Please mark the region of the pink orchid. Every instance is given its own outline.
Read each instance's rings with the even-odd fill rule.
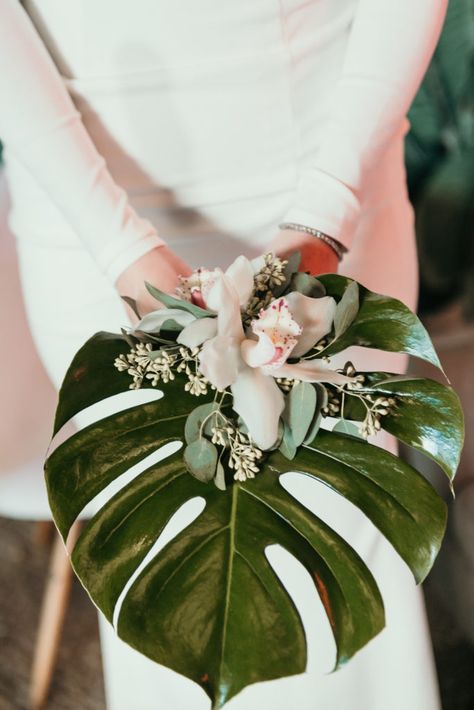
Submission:
[[[221,273],[220,269],[208,270],[200,267],[188,277],[180,277],[180,286],[178,290],[181,297],[205,309],[217,312],[219,306],[212,294],[213,288]],[[225,272],[225,275],[238,292],[240,305],[245,307],[251,295],[254,287],[254,268],[251,262],[243,256],[238,256]]]
[[[277,441],[279,420],[285,405],[284,395],[274,379],[282,377],[312,382],[345,383],[351,379],[331,369],[320,360],[309,360],[288,364],[288,357],[300,357],[331,330],[336,305],[334,299],[328,297],[313,299],[296,292],[275,300],[252,322],[250,332],[244,333],[241,314],[242,296],[249,271],[245,262],[252,268],[250,263],[242,256],[225,273],[216,268],[214,282],[206,296],[207,307],[217,312],[217,318],[197,319],[186,326],[179,335],[178,342],[189,347],[202,346],[199,357],[201,373],[220,391],[230,386],[234,398],[233,407],[245,423],[253,440],[262,450],[271,448]]]

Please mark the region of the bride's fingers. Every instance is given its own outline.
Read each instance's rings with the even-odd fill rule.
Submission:
[[[131,264],[118,278],[115,285],[120,295],[128,297],[136,301],[138,311],[141,315],[160,308],[161,304],[148,292],[145,286],[145,281],[168,293],[173,293],[179,282],[179,276],[188,274],[192,271],[187,264],[183,261],[167,247],[157,247],[144,255]],[[137,321],[137,317],[131,310],[130,306],[126,306],[133,324]]]

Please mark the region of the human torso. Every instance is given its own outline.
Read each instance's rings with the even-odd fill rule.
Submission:
[[[291,189],[301,162],[310,160],[318,144],[318,128],[324,119],[331,90],[339,73],[357,0],[259,0],[237,3],[226,0],[141,0],[118,4],[112,0],[25,0],[25,6],[43,38],[96,143],[107,159],[112,173],[133,195],[163,188],[173,191],[184,203],[193,206]]]

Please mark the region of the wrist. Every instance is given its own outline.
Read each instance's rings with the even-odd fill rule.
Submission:
[[[334,252],[338,259],[338,261],[341,261],[347,249],[343,244],[331,236],[314,228],[296,223],[284,222],[279,225],[280,230],[289,230],[294,233],[304,234],[319,240],[325,244]]]
[[[300,271],[305,271],[315,275],[323,273],[333,273],[337,272],[339,264],[339,258],[331,247],[323,241],[303,232],[288,229],[279,231],[272,243],[271,250],[282,258],[286,258],[294,252],[299,252],[301,255]]]

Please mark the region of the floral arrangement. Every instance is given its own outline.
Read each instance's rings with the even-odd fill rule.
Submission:
[[[305,671],[306,641],[300,618],[264,553],[269,544],[280,544],[307,567],[331,624],[337,648],[336,668],[384,628],[383,602],[372,575],[351,546],[288,493],[279,482],[280,475],[295,470],[324,483],[359,507],[389,540],[420,582],[427,575],[441,543],[446,519],[445,505],[428,482],[411,466],[367,440],[383,429],[436,461],[452,481],[464,439],[462,413],[457,396],[450,387],[437,381],[383,372],[359,372],[351,362],[335,369],[331,358],[353,344],[419,356],[441,368],[423,324],[401,302],[370,291],[353,280],[333,274],[316,277],[298,271],[299,254],[283,260],[270,253],[252,261],[240,255],[226,270],[201,268],[181,279],[175,297],[146,284],[160,307],[142,317],[132,299],[124,298],[137,313],[138,323],[119,334],[97,333],[81,348],[71,364],[61,389],[55,424],[55,433],[83,409],[114,395],[146,388],[157,389],[157,399],[119,410],[74,434],[52,452],[46,463],[46,476],[53,515],[63,538],[85,506],[134,465],[143,468],[98,510],[84,529],[72,553],[73,567],[94,601],[115,626],[120,637],[152,659],[186,675],[204,688],[217,709],[250,683]],[[193,496],[205,499],[205,510],[150,560],[151,550],[173,514]],[[180,448],[147,466],[147,456],[173,442]]]
[[[147,314],[127,334],[132,340],[130,352],[116,357],[115,367],[131,376],[130,389],[139,389],[147,378],[153,387],[168,383],[182,372],[185,376],[184,390],[197,397],[215,392],[214,402],[196,408],[189,414],[186,425],[188,443],[183,457],[190,472],[204,482],[214,479],[218,486],[225,487],[224,466],[234,471],[234,480],[254,478],[265,451],[277,448],[291,461],[298,446],[314,438],[322,417],[332,414],[344,418],[344,405],[349,398],[355,398],[364,404],[367,413],[357,429],[365,438],[381,429],[380,418],[397,405],[394,397],[377,397],[363,391],[364,377],[349,363],[341,370],[332,370],[325,354],[332,328],[338,337],[348,328],[358,312],[359,299],[357,282],[352,282],[339,303],[325,293],[324,287],[316,278],[293,271],[293,266],[269,253],[252,262],[240,255],[226,271],[198,269],[189,277],[180,277],[179,301],[146,284],[150,293],[168,306]],[[172,331],[177,336],[168,340],[159,334]]]

